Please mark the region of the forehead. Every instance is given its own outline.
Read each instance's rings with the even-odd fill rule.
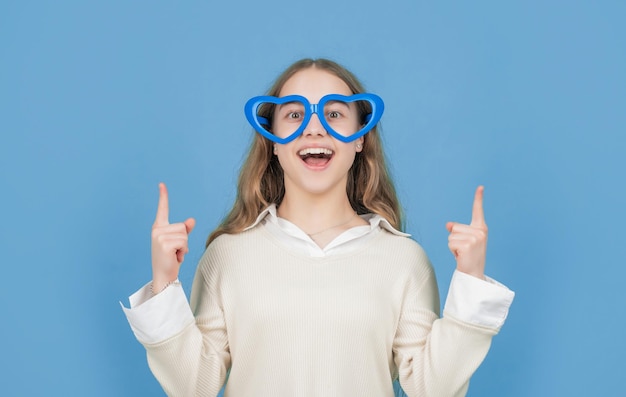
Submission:
[[[314,68],[307,68],[296,73],[287,80],[280,91],[279,96],[281,97],[289,95],[299,95],[303,96],[312,103],[317,103],[324,96],[330,94],[352,95],[352,91],[344,81],[335,75],[327,71]]]

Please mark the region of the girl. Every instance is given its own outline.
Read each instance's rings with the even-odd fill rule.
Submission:
[[[167,189],[160,183],[160,197],[152,235],[152,282],[130,297],[131,309],[124,309],[137,339],[145,346],[151,370],[169,396],[216,396],[229,373],[225,396],[394,396],[392,383],[397,377],[408,396],[464,396],[470,378],[486,355],[492,338],[502,326],[513,298],[513,292],[484,276],[487,229],[483,214],[483,187],[477,188],[470,225],[448,222],[449,246],[457,261],[443,316],[439,318],[439,296],[433,268],[421,247],[403,232],[400,206],[387,171],[376,124],[382,113],[382,100],[367,93],[352,74],[333,61],[304,59],[292,65],[277,80],[266,97],[253,98],[246,106],[246,116],[258,131],[240,175],[236,203],[221,225],[209,236],[206,250],[197,268],[189,303],[176,277],[188,249],[187,237],[196,222],[191,218],[181,223],[169,224]]]

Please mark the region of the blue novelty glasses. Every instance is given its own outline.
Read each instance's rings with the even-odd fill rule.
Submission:
[[[311,104],[305,97],[298,95],[291,95],[283,97],[265,96],[254,97],[247,101],[244,108],[246,118],[256,131],[273,142],[285,144],[294,140],[305,130],[313,114],[317,114],[319,121],[328,133],[335,138],[343,142],[349,142],[354,141],[368,132],[376,125],[382,116],[384,109],[384,104],[381,98],[374,94],[362,93],[349,96],[330,94],[321,98],[318,104]]]

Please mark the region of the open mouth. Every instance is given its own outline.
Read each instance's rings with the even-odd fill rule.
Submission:
[[[326,165],[332,157],[334,153],[332,150],[325,148],[305,148],[298,153],[302,160],[309,166],[318,167]]]

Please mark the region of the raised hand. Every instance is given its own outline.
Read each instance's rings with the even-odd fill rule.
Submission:
[[[484,275],[488,229],[484,219],[483,200],[484,186],[479,186],[476,191],[474,199],[471,222],[469,225],[453,222],[447,222],[446,227],[450,234],[448,239],[449,243],[448,245],[457,262],[457,270],[474,276],[479,278],[484,279]]]
[[[169,283],[177,279],[180,266],[184,260],[184,256],[188,251],[188,236],[195,225],[195,220],[191,217],[181,223],[169,224],[169,214],[168,193],[165,184],[159,183],[159,199],[156,217],[152,230],[152,261],[153,279],[152,284],[153,292],[158,293]]]

